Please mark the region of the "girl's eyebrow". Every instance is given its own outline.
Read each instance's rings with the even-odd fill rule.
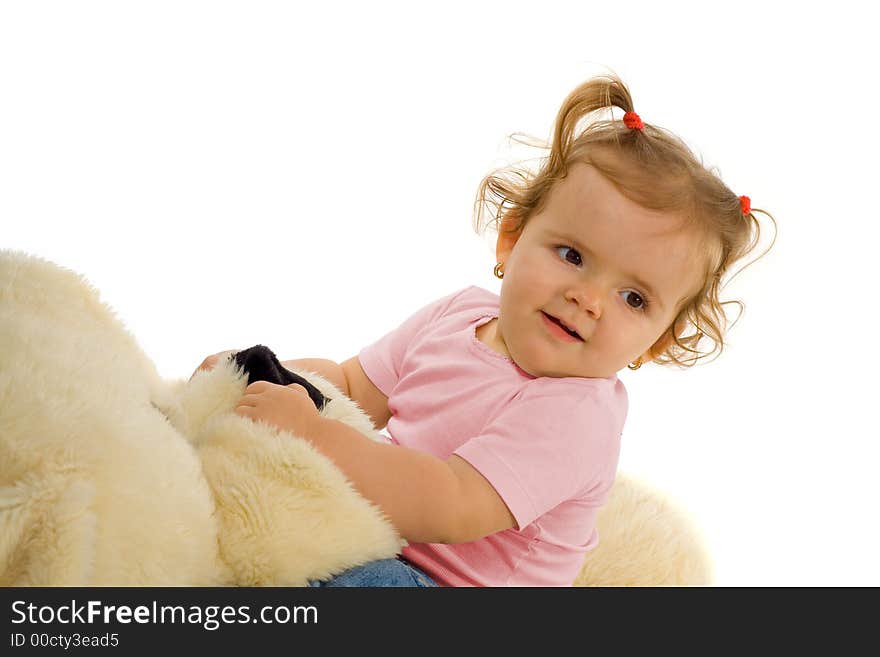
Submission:
[[[650,284],[633,274],[629,273],[624,275],[635,282],[637,286],[645,290],[654,302],[664,310],[666,306],[662,298]],[[582,252],[595,258],[595,253],[576,238],[566,234],[553,231],[551,231],[550,235],[552,239],[570,243]]]

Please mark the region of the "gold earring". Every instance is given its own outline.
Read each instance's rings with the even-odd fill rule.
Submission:
[[[503,279],[504,274],[503,273],[502,267],[502,263],[497,263],[494,268],[494,274],[497,278],[502,279]]]
[[[642,363],[640,357],[636,362],[634,367],[632,363],[627,366],[628,368],[629,369],[634,371],[639,369],[641,367]]]

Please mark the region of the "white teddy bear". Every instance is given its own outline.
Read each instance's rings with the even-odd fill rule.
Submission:
[[[305,440],[232,412],[248,381],[231,360],[187,380],[165,381],[131,335],[83,277],[40,258],[13,251],[0,251],[0,586],[302,586],[372,560],[395,556],[405,544],[378,508],[358,494],[341,472]],[[576,585],[688,585],[709,583],[709,561],[687,517],[654,492],[621,475],[599,519],[600,545],[588,555]],[[375,439],[380,438],[366,414],[330,383],[313,373],[297,371],[330,399],[320,413],[344,422]]]

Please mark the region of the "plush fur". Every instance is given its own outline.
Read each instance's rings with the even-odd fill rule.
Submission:
[[[305,585],[310,579],[322,579],[371,560],[393,556],[405,544],[378,508],[357,493],[341,472],[303,439],[232,413],[244,389],[247,377],[230,361],[188,380],[163,381],[152,362],[88,282],[74,272],[21,252],[0,251],[0,586],[52,586]],[[657,493],[621,476],[600,519],[600,546],[590,553],[575,585],[709,584],[708,559],[688,520]],[[367,415],[330,383],[311,372],[299,372],[331,400],[320,411],[379,439]]]

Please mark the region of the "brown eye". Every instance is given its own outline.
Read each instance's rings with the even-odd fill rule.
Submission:
[[[634,309],[639,310],[644,310],[647,306],[647,302],[642,296],[635,292],[631,291],[627,291],[622,294],[629,295],[625,300],[627,304]]]
[[[579,266],[582,264],[582,258],[578,251],[568,246],[559,246],[555,247],[555,251],[560,254],[560,257],[567,262],[574,265]]]

